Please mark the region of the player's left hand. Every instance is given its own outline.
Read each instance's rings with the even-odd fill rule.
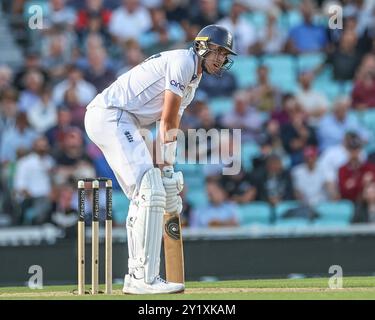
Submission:
[[[178,195],[183,189],[183,176],[182,172],[174,172],[173,166],[167,166],[162,169],[162,178],[163,184],[165,188],[166,194],[166,206],[165,210],[170,213],[174,213],[175,212],[180,213],[182,210],[182,198]]]

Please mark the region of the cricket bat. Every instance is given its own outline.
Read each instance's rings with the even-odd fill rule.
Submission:
[[[184,264],[183,247],[181,230],[181,226],[180,215],[175,213],[170,213],[164,212],[164,229],[163,234],[164,248],[165,260],[166,276],[166,280],[170,282],[184,283]]]

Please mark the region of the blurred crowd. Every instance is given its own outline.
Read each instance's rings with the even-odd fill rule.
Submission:
[[[52,223],[63,226],[75,223],[77,204],[75,194],[76,180],[81,177],[107,176],[113,179],[115,191],[119,187],[103,155],[88,139],[84,132],[83,121],[86,104],[119,76],[154,53],[165,50],[190,47],[197,32],[206,25],[215,23],[227,27],[234,35],[235,50],[241,55],[261,57],[265,55],[286,54],[294,56],[307,53],[322,53],[327,59],[315,69],[298,70],[298,91],[286,92],[270,81],[268,66],[261,64],[256,69],[257,84],[241,89],[234,74],[228,71],[221,78],[205,75],[192,105],[186,109],[181,125],[182,131],[191,128],[242,128],[242,144],[257,145],[259,152],[250,161],[251,167],[243,167],[238,175],[222,175],[215,166],[203,166],[205,188],[209,201],[208,206],[194,208],[188,201],[185,192],[184,223],[191,226],[210,226],[239,225],[237,205],[263,200],[274,206],[282,201],[297,200],[308,207],[323,201],[348,199],[357,205],[353,222],[375,222],[375,150],[367,147],[375,142],[372,132],[350,113],[369,110],[375,106],[375,1],[345,0],[339,2],[316,0],[193,0],[89,0],[83,1],[63,0],[37,1],[43,7],[43,30],[30,30],[27,26],[27,7],[36,1],[14,0],[3,2],[2,7],[13,36],[22,50],[24,61],[18,66],[0,65],[0,213],[9,217],[9,224],[18,225]],[[311,84],[326,65],[332,66],[334,80],[353,83],[351,92],[332,101]],[[343,29],[329,29],[327,4],[340,4],[343,8]],[[215,116],[210,107],[210,98],[233,97],[233,108],[228,112]],[[290,12],[297,12],[301,18],[300,24],[279,28],[277,22]],[[245,17],[253,12],[264,12],[267,21],[261,28]]]

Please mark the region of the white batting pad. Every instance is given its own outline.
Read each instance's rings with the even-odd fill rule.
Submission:
[[[163,221],[163,215],[165,208],[166,195],[162,181],[160,169],[154,168],[146,172],[142,179],[138,194],[129,206],[129,212],[127,220],[127,227],[129,256],[128,265],[130,274],[134,274],[138,277],[144,277],[145,283],[152,283],[157,275],[159,275],[161,242],[162,241]]]

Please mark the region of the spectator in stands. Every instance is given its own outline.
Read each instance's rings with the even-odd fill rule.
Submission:
[[[349,98],[344,97],[342,98],[338,98],[334,103],[332,112],[325,115],[320,121],[317,128],[317,133],[320,150],[323,151],[330,147],[341,144],[343,140],[345,133],[349,131],[354,131],[361,135],[362,139],[368,141],[368,132],[364,129],[362,129],[357,119],[358,118],[348,116],[348,110],[351,102]]]
[[[358,149],[358,145],[362,143],[360,138],[358,134],[354,132],[347,132],[341,144],[332,146],[328,148],[322,153],[320,157],[319,162],[323,170],[325,183],[326,183],[326,188],[328,195],[331,200],[335,200],[339,199],[338,180],[338,172],[340,168],[348,162],[350,158],[350,154],[352,149]],[[366,154],[362,150],[360,154],[360,158],[361,162],[364,162],[366,158]]]
[[[195,9],[195,12],[192,13],[189,20],[192,25],[196,26],[199,30],[208,25],[215,24],[223,18],[223,14],[220,11],[217,0],[198,0],[198,5]]]
[[[256,189],[253,184],[251,176],[242,168],[239,174],[233,175],[221,175],[219,181],[219,182],[223,189],[227,192],[229,200],[238,204],[243,204],[248,203],[256,199]]]
[[[202,139],[198,139],[198,145],[199,163],[205,164],[203,167],[203,172],[206,177],[210,177],[219,180],[220,176],[224,174],[234,175],[239,173],[241,168],[241,157],[240,148],[241,148],[239,136],[231,132],[227,134],[223,133],[220,134],[216,129],[207,132],[207,134],[203,132]],[[200,135],[198,131],[198,138]]]
[[[41,103],[41,94],[43,90],[44,84],[43,75],[38,71],[34,70],[28,72],[25,76],[24,80],[25,88],[20,94],[18,103],[20,111],[28,112],[30,110],[37,104]]]
[[[353,16],[357,18],[356,33],[357,31],[358,36],[364,35],[363,34],[372,21],[372,14],[373,4],[369,1],[360,0],[356,0],[354,1],[350,1],[345,3],[344,8],[344,15],[347,16]]]
[[[283,144],[285,151],[289,154],[291,161],[291,165],[294,166],[299,164],[303,162],[303,151],[306,146],[311,145],[317,145],[317,141],[315,131],[312,127],[307,124],[306,120],[306,116],[303,110],[297,109],[291,114],[291,122],[282,126],[280,131]]]
[[[68,28],[68,30],[73,30],[76,19],[76,14],[74,10],[68,6],[66,6],[66,0],[50,0],[49,3],[49,7],[48,14],[44,16],[43,26],[48,29],[49,28],[57,26],[62,26]]]
[[[224,72],[220,78],[214,75],[206,74],[202,78],[200,83],[199,90],[204,92],[208,96],[211,98],[220,97],[229,97],[233,95],[234,91],[238,88],[237,81],[236,77],[232,73],[228,72]]]
[[[328,43],[327,35],[325,30],[323,26],[316,25],[313,21],[315,10],[314,2],[311,0],[302,0],[300,7],[300,10],[303,16],[303,23],[294,27],[290,30],[289,37],[288,41],[286,45],[286,50],[291,53],[295,54],[313,52],[325,51],[327,47]]]
[[[41,134],[45,132],[49,129],[56,125],[57,121],[57,107],[52,100],[51,93],[51,88],[45,87],[41,94],[40,101],[36,104],[27,112],[27,116],[29,121],[31,125],[37,132]]]
[[[356,205],[355,212],[352,223],[375,223],[375,183],[372,182],[364,186],[364,189],[362,194],[361,199]]]
[[[120,186],[112,170],[109,166],[103,154],[99,148],[91,141],[88,141],[86,145],[86,149],[88,157],[91,159],[95,169],[95,171],[99,177],[107,177],[111,179],[112,179],[112,184],[113,190],[120,190]]]
[[[224,27],[233,34],[234,40],[234,49],[237,53],[241,55],[245,55],[249,53],[250,47],[254,45],[257,39],[256,33],[255,29],[249,22],[242,14],[247,10],[245,5],[240,1],[233,1],[229,16],[225,17],[216,23]]]
[[[266,139],[268,139],[270,143],[272,148],[272,152],[277,154],[281,157],[284,157],[286,154],[283,144],[281,136],[281,126],[275,121],[271,119],[265,123],[265,127],[264,131]]]
[[[293,94],[287,93],[282,96],[281,103],[281,108],[279,108],[275,110],[271,113],[271,120],[277,121],[280,127],[281,126],[290,123],[291,114],[298,108],[300,108],[296,98]]]
[[[25,89],[24,79],[26,74],[30,71],[36,70],[42,74],[44,83],[48,83],[51,79],[49,78],[47,70],[42,66],[41,57],[41,56],[40,52],[35,50],[31,49],[27,50],[25,54],[25,58],[23,64],[20,68],[16,73],[14,79],[14,85],[15,85],[17,89],[21,91]]]
[[[188,4],[186,1],[182,0],[163,0],[163,8],[166,14],[167,20],[170,21],[174,21],[181,24],[180,25],[185,29],[183,30],[187,30],[189,22],[188,21],[188,17],[185,12],[188,12],[187,4]]]
[[[90,53],[103,50],[107,53],[105,61],[105,67],[114,70],[116,67],[116,63],[112,59],[107,49],[110,46],[106,44],[106,40],[105,42],[100,35],[96,33],[89,33],[84,41],[82,48],[82,53],[75,61],[75,65],[81,70],[86,70],[90,68],[89,57]]]
[[[84,54],[83,58],[84,62],[79,62],[80,59],[78,59],[77,64],[85,69],[88,65],[88,61],[86,57],[89,53],[90,52],[105,48],[105,42],[99,34],[95,33],[91,33],[89,34],[88,34],[84,42],[83,54]]]
[[[88,57],[89,67],[85,70],[84,75],[85,80],[89,82],[94,85],[97,91],[99,92],[103,91],[106,87],[116,79],[114,72],[106,65],[106,60],[107,54],[104,48],[99,48],[96,50],[88,53]]]
[[[279,202],[289,200],[294,200],[294,194],[293,185],[291,177],[289,170],[283,168],[281,160],[279,156],[275,154],[271,154],[266,161],[266,167],[265,171],[260,174],[255,176],[255,184],[257,192],[257,200],[269,202],[273,206],[277,205]]]
[[[130,39],[123,44],[123,53],[124,61],[122,61],[117,69],[119,70],[116,75],[119,76],[126,72],[137,65],[142,62],[145,58],[144,54],[139,44],[136,40]]]
[[[207,104],[203,102],[199,105],[199,109],[196,113],[197,117],[197,121],[194,129],[203,129],[207,132],[211,129],[220,128],[219,124],[218,119],[213,116]],[[215,151],[218,146],[212,144],[211,137],[210,135],[207,135],[207,141],[201,141],[197,138],[196,142],[195,140],[190,138],[188,141],[189,145],[185,146],[188,148],[196,148],[197,156],[198,157],[197,161],[202,157],[206,157],[208,160],[211,154],[211,153]],[[216,174],[221,168],[219,165],[217,169],[214,165],[208,166],[206,165],[207,168],[214,167],[213,173],[208,170],[207,175],[212,175]]]
[[[359,80],[366,76],[366,75],[368,72],[375,73],[375,53],[367,53],[369,54],[364,55],[360,65],[355,76],[355,80]]]
[[[252,12],[257,12],[259,11],[263,13],[266,13],[272,10],[280,9],[285,11],[288,7],[289,3],[288,2],[290,1],[280,0],[266,0],[262,1],[254,0],[240,0],[241,2],[246,3],[246,4],[251,11]]]
[[[352,94],[353,103],[353,107],[358,110],[364,110],[375,107],[375,73],[373,69],[365,70],[367,69],[362,69],[359,75],[354,84]]]
[[[14,178],[14,189],[16,193],[16,198],[20,205],[21,211],[20,224],[24,223],[28,215],[32,215],[32,224],[42,224],[49,221],[51,208],[51,176],[54,164],[54,160],[49,154],[49,148],[47,139],[45,137],[41,136],[34,141],[32,152],[18,160],[16,164],[16,170]]]
[[[257,69],[257,83],[255,87],[250,89],[252,104],[257,107],[258,111],[270,112],[275,109],[275,108],[280,102],[280,95],[279,90],[272,85],[269,81],[268,74],[269,71],[267,65],[260,65]]]
[[[277,24],[278,13],[276,10],[272,10],[267,13],[267,20],[266,25],[257,32],[257,43],[253,46],[252,51],[256,54],[276,54],[282,52],[284,49],[287,38],[287,35],[283,29]]]
[[[296,94],[296,98],[303,110],[307,113],[308,117],[308,123],[315,127],[323,116],[328,111],[329,103],[326,97],[323,93],[317,91],[312,88],[312,84],[314,79],[314,72],[305,70],[300,73],[299,78],[300,87],[299,90]]]
[[[361,61],[362,55],[357,48],[358,39],[354,31],[344,31],[340,40],[338,48],[333,49],[332,53],[329,53],[325,62],[325,65],[329,65],[332,66],[333,76],[334,80],[339,81],[351,81],[354,77],[356,71]]]
[[[2,143],[12,143],[3,139],[4,133],[9,132],[15,129],[16,118],[17,114],[17,91],[11,87],[3,90],[0,94],[0,150],[2,150]],[[6,213],[10,216],[16,209],[12,200],[13,196],[12,183],[10,178],[13,174],[13,167],[11,162],[5,162],[3,163],[0,158],[0,208],[1,212]]]
[[[101,0],[86,0],[86,6],[78,11],[76,23],[76,28],[78,35],[83,43],[86,42],[86,39],[89,34],[94,33],[100,35],[107,48],[112,44],[110,35],[108,29],[112,14],[112,10],[105,6],[104,7],[104,2],[108,2]]]
[[[199,128],[199,121],[197,115],[198,111],[202,107],[204,108],[206,105],[205,93],[201,94],[197,91],[195,98],[189,107],[185,109],[184,114],[184,115],[181,119],[180,126],[180,130],[181,130],[186,134],[188,134],[188,130],[192,128]],[[186,143],[186,146],[188,146],[188,143]]]
[[[61,149],[57,150],[54,156],[57,165],[55,177],[55,184],[62,184],[67,182],[71,178],[77,179],[81,177],[95,177],[96,173],[92,164],[92,160],[86,155],[82,131],[80,129],[72,127],[65,134],[63,138]]]
[[[344,166],[340,167],[338,175],[339,189],[341,198],[349,200],[356,202],[361,198],[362,194],[364,188],[367,184],[375,182],[375,165],[366,161],[361,161],[362,141],[358,138],[351,146],[349,150],[349,160]]]
[[[239,214],[237,206],[227,200],[227,193],[216,181],[212,180],[208,180],[206,184],[207,193],[209,200],[209,205],[196,208],[193,212],[191,227],[221,227],[238,226],[238,216]]]
[[[62,80],[66,73],[66,65],[71,62],[71,58],[72,48],[69,48],[68,40],[64,34],[60,33],[56,34],[53,34],[44,40],[45,44],[44,43],[45,48],[42,52],[42,63],[43,67],[47,70],[53,84],[55,84],[61,80]]]
[[[2,133],[10,128],[14,128],[16,120],[16,116],[18,108],[17,103],[17,91],[12,88],[4,89],[0,94],[0,138],[1,140]]]
[[[57,121],[56,125],[49,129],[45,133],[46,138],[47,136],[48,141],[53,153],[58,149],[62,148],[63,140],[66,132],[71,129],[72,125],[72,115],[69,109],[64,106],[60,106],[57,111]]]
[[[318,204],[327,200],[327,193],[325,189],[325,184],[323,168],[317,163],[318,155],[318,149],[314,146],[308,146],[304,148],[303,154],[304,158],[304,162],[298,165],[292,169],[292,175],[293,183],[295,190],[296,198],[304,204],[310,206],[314,206]]]
[[[139,0],[122,0],[122,4],[120,7],[113,11],[110,21],[109,26],[109,31],[113,38],[116,43],[120,43],[123,41],[130,39],[139,39],[142,33],[150,29],[152,25],[150,15],[147,9],[142,6],[139,2]]]
[[[103,0],[85,0],[85,7],[78,11],[77,15],[76,26],[77,31],[80,32],[86,29],[89,29],[90,23],[90,19],[94,16],[98,16],[102,25],[106,28],[108,25],[111,17],[112,11],[107,8],[103,6]]]
[[[175,47],[179,43],[183,43],[185,40],[185,33],[181,26],[178,23],[169,21],[166,19],[166,15],[162,8],[154,8],[150,10],[150,13],[152,24],[151,28],[147,30],[141,35],[139,39],[141,47],[142,47],[147,55],[151,55],[157,52],[165,51]]]
[[[0,65],[0,93],[4,90],[8,88],[12,85],[13,77],[13,71],[8,66],[4,65]]]
[[[17,152],[21,151],[27,152],[31,149],[34,142],[37,136],[36,132],[30,127],[27,117],[26,113],[22,112],[19,112],[16,117],[15,127],[10,127],[4,131],[1,137],[0,148],[0,160],[2,164],[11,163],[17,160]]]
[[[52,96],[55,104],[59,105],[63,103],[66,92],[70,89],[76,94],[78,101],[80,105],[87,105],[96,95],[97,91],[93,85],[85,80],[83,78],[81,70],[77,66],[71,65],[67,67],[68,74],[66,79],[59,83],[54,87]]]
[[[263,119],[259,112],[255,108],[250,105],[250,101],[248,92],[244,91],[238,91],[234,97],[234,109],[223,115],[221,120],[222,126],[226,128],[237,129],[241,129],[242,137],[243,142],[250,142],[258,141],[262,132]]]
[[[99,36],[100,37],[107,48],[110,48],[112,44],[110,35],[102,19],[104,19],[103,18],[100,13],[96,12],[89,12],[87,15],[87,26],[83,28],[79,29],[77,33],[80,44],[84,46],[87,40],[87,37],[91,34],[95,34]]]
[[[336,20],[336,15],[337,13],[333,10],[331,9],[332,4],[340,4],[334,0],[333,1],[329,1],[327,0],[323,5],[322,9],[323,19],[328,22],[329,21],[335,21],[336,23],[343,22],[343,27],[342,29],[336,28],[331,28],[329,24],[327,22],[326,27],[327,40],[328,42],[327,53],[329,54],[331,53],[339,47],[339,43],[342,36],[343,31],[347,29],[345,25],[345,23],[346,19],[341,20],[343,21]]]
[[[260,141],[259,146],[259,154],[256,156],[252,158],[252,171],[250,175],[253,180],[255,176],[263,175],[266,169],[266,162],[270,155],[274,153],[271,138],[267,136],[264,136],[262,140]]]
[[[65,92],[64,96],[64,100],[63,104],[70,110],[72,117],[72,125],[80,128],[83,129],[84,117],[84,116],[86,109],[86,105],[82,104],[79,100],[76,90],[73,89],[75,88],[70,88]]]
[[[214,128],[220,128],[220,126],[217,120],[210,110],[208,104],[204,103],[200,105],[199,110],[197,110],[197,116],[198,120],[196,129],[202,128],[208,131],[209,129]]]
[[[192,209],[193,211],[192,205],[188,199],[187,199],[186,195],[188,191],[188,188],[185,184],[184,188],[180,194],[182,201],[183,208],[181,213],[180,214],[181,222],[181,226],[184,227],[190,227],[192,222]]]
[[[55,224],[58,227],[64,230],[65,234],[65,238],[76,238],[76,229],[78,213],[77,207],[75,207],[76,185],[76,181],[70,179],[69,181],[59,186],[54,188],[51,218],[51,222]]]

